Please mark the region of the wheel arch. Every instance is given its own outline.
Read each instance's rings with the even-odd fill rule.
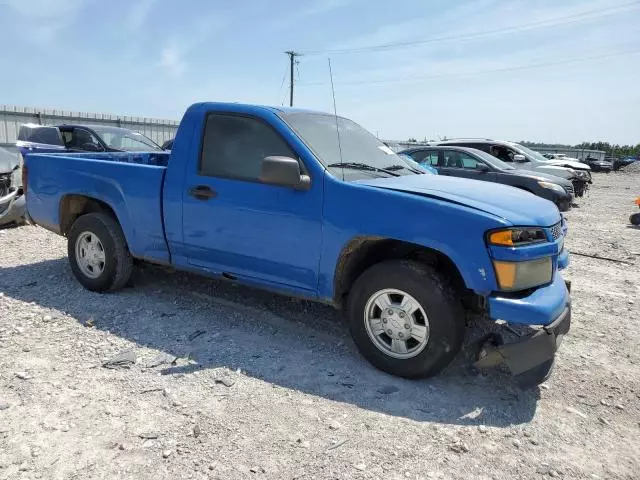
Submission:
[[[59,225],[61,234],[66,235],[76,219],[80,216],[89,213],[95,213],[102,212],[110,215],[121,225],[115,210],[106,202],[90,196],[74,194],[68,194],[61,199],[59,209]]]
[[[464,278],[454,261],[447,255],[439,250],[410,242],[387,238],[371,236],[360,236],[352,239],[345,245],[341,251],[335,268],[334,277],[333,303],[340,307],[345,304],[345,299],[357,278],[370,267],[385,260],[402,259],[413,260],[431,266],[437,271],[447,277],[455,290],[461,293],[468,291]]]

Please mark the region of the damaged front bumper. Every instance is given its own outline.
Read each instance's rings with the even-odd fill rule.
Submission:
[[[25,222],[26,208],[25,197],[20,191],[13,191],[4,197],[0,197],[0,227],[14,224],[19,225]]]
[[[490,318],[502,320],[505,330],[516,335],[516,340],[506,343],[502,335],[494,333],[481,341],[475,366],[482,369],[505,364],[522,388],[529,388],[545,381],[549,376],[553,368],[555,356],[563,337],[570,330],[571,316],[570,283],[564,281],[557,271],[552,284],[534,291],[529,295],[521,298],[496,296],[489,299]],[[520,333],[525,327],[529,331]],[[538,326],[531,329],[530,325]]]

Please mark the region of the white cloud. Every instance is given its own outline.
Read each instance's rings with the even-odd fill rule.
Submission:
[[[161,53],[161,58],[158,65],[168,70],[170,74],[176,77],[180,77],[184,72],[186,68],[186,64],[183,58],[183,54],[177,46],[168,46],[163,49]]]

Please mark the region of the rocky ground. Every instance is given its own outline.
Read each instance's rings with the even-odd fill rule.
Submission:
[[[627,217],[637,209],[631,202],[640,192],[640,174],[596,175],[593,190],[567,216],[571,230],[567,243],[572,252],[609,257],[625,264],[573,254],[568,275],[573,283],[574,312],[572,330],[563,343],[554,375],[547,383],[531,391],[520,391],[504,373],[476,374],[461,361],[434,380],[406,381],[375,371],[358,354],[339,315],[330,308],[266,294],[194,276],[146,267],[137,272],[133,286],[113,295],[98,295],[83,290],[72,276],[66,260],[66,240],[32,226],[0,231],[0,479],[230,479],[493,478],[640,479],[640,230],[627,226]]]

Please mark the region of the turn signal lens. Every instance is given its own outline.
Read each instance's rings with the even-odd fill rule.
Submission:
[[[491,233],[489,237],[490,243],[496,245],[513,246],[513,242],[511,230],[502,230],[504,231],[499,231]]]
[[[545,258],[521,262],[513,262],[493,261],[494,268],[500,289],[504,291],[519,291],[545,284],[551,282],[553,270],[551,257],[545,257]]]
[[[496,274],[500,288],[504,290],[506,289],[510,290],[514,287],[516,275],[516,263],[512,262],[506,262],[494,261],[494,266]]]

